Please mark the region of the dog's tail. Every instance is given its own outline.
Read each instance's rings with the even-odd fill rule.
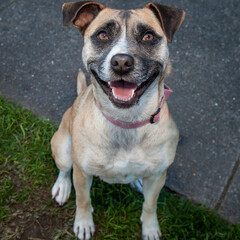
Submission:
[[[82,92],[86,90],[87,86],[86,76],[83,71],[82,72],[80,68],[79,70],[77,80],[77,93],[78,95]]]
[[[130,186],[135,190],[138,192],[143,194],[143,180],[144,179],[140,178],[135,181],[130,183]]]

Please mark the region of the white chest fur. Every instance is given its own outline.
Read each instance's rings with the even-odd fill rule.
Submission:
[[[129,183],[139,178],[162,173],[167,169],[174,159],[176,149],[178,132],[176,127],[171,118],[162,116],[158,124],[148,124],[142,127],[135,129],[122,129],[107,121],[102,115],[98,108],[94,106],[93,114],[91,117],[95,121],[89,121],[83,117],[87,115],[78,114],[74,121],[72,133],[73,152],[75,156],[75,160],[86,173],[94,176],[98,176],[105,181],[111,183]]]
[[[119,140],[115,134],[116,139],[114,141],[104,142],[104,138],[102,138],[102,143],[98,143],[98,138],[96,138],[96,143],[91,137],[91,143],[86,140],[85,143],[88,143],[84,149],[84,150],[78,153],[79,158],[78,162],[86,173],[90,175],[99,176],[103,180],[109,183],[129,183],[139,178],[161,173],[169,166],[171,162],[165,144],[159,145],[148,144],[144,139],[136,144],[132,137],[128,135],[128,140],[126,140],[124,144],[120,142],[124,140]]]

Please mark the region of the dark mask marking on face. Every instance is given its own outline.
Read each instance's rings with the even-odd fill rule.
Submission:
[[[153,46],[156,45],[161,41],[162,37],[160,36],[153,30],[151,26],[144,24],[139,23],[137,26],[135,31],[134,32],[135,37],[136,35],[136,39],[139,44],[146,45],[146,46],[149,45]],[[143,40],[144,36],[148,33],[151,33],[153,36],[153,40]]]
[[[134,25],[132,30],[124,28],[124,26],[128,26],[127,22],[130,17],[131,13],[130,11],[121,11],[119,17],[122,21],[111,20],[105,23],[97,29],[91,37],[92,42],[96,52],[95,57],[88,60],[88,68],[92,73],[97,83],[102,89],[112,103],[119,108],[128,108],[133,106],[139,102],[139,100],[145,91],[154,83],[156,78],[162,75],[163,63],[154,58],[157,46],[161,44],[162,37],[155,32],[152,27],[146,24],[138,23]],[[134,59],[136,65],[131,73],[123,75],[116,75],[113,71],[109,70],[110,71],[107,77],[103,74],[103,64],[108,55],[111,50],[119,40],[123,30],[127,32],[127,39],[129,46],[129,53]],[[123,85],[136,84],[137,86],[129,100],[125,98],[122,100],[113,94],[112,86],[109,82],[115,82]],[[98,37],[101,32],[107,35],[107,38],[103,40]],[[144,40],[145,34],[150,34],[154,38],[149,40]]]
[[[93,46],[95,47],[96,51],[102,51],[112,43],[120,34],[120,28],[119,23],[116,22],[112,20],[108,22],[99,27],[94,33],[91,37],[91,41],[93,42]],[[98,35],[101,33],[101,32],[106,34],[107,38],[106,40],[99,39]]]

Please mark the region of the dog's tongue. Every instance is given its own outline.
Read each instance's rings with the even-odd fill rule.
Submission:
[[[135,89],[136,91],[137,85],[136,83],[132,83],[125,81],[121,80],[119,81],[115,81],[110,83],[110,86],[114,93],[117,97],[123,100],[127,100],[133,96]]]

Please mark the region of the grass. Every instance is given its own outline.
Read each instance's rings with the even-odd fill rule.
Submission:
[[[10,1],[7,5],[6,3],[6,7],[5,5],[4,7],[0,9],[0,13],[1,13],[6,9],[8,8],[18,0],[14,0]]]
[[[19,106],[14,105],[0,97],[0,213],[0,239],[62,239],[76,239],[73,235],[72,228],[75,211],[75,194],[73,190],[69,201],[61,208],[51,200],[50,192],[58,173],[51,155],[49,142],[57,127],[51,121],[37,117]],[[183,198],[170,193],[165,190],[160,195],[158,203],[158,218],[164,239],[206,240],[211,239],[240,239],[240,226],[229,225],[212,212]],[[133,239],[141,239],[141,233],[140,216],[143,199],[141,195],[131,190],[128,185],[108,185],[95,178],[91,190],[92,202],[94,209],[94,217],[96,228],[94,239],[124,240]]]

